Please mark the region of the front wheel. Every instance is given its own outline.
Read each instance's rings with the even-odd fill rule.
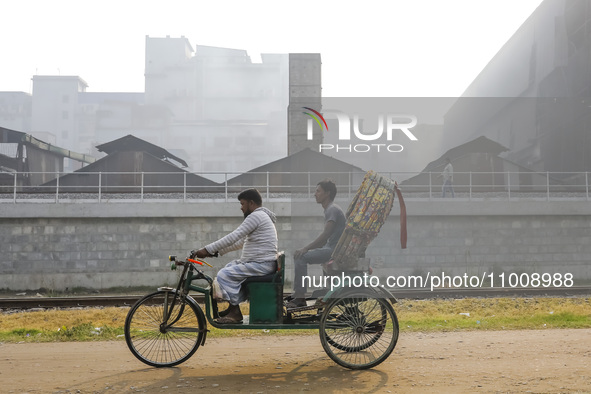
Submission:
[[[173,290],[159,290],[140,299],[130,310],[126,319],[124,331],[127,345],[135,357],[146,364],[156,367],[168,367],[177,365],[189,359],[203,342],[206,329],[206,322],[202,310],[191,298],[181,297]]]
[[[398,321],[394,309],[387,299],[381,298],[379,294],[370,290],[362,290],[334,299],[328,304],[321,317],[319,331],[322,346],[331,359],[341,366],[354,370],[372,368],[385,360],[392,352],[397,342],[399,331]]]

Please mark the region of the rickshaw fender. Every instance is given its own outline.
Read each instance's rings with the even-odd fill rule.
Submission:
[[[323,298],[323,302],[327,302],[333,298],[342,298],[346,297],[351,294],[358,293],[361,289],[375,292],[378,298],[388,299],[393,304],[397,303],[397,299],[386,289],[381,287],[361,287],[355,288],[338,288],[333,291],[329,291]]]
[[[193,305],[195,308],[197,312],[197,316],[199,320],[202,324],[204,328],[203,332],[203,336],[202,340],[200,344],[202,346],[204,346],[206,340],[207,332],[209,331],[207,328],[207,320],[204,313],[202,309],[199,305],[191,296],[187,295],[186,298],[187,302]]]
[[[397,300],[394,295],[391,294],[387,289],[379,287],[373,289],[382,294],[383,298],[388,299],[389,299],[392,304],[396,304],[397,302]]]

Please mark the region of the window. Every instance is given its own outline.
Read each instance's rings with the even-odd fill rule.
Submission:
[[[67,111],[62,111],[62,119],[69,119],[69,112]]]

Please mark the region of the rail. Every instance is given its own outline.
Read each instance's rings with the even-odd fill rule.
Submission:
[[[591,286],[575,286],[570,288],[560,287],[537,288],[529,287],[503,288],[442,288],[432,291],[427,289],[405,288],[386,288],[398,299],[422,299],[480,297],[563,297],[587,297],[591,295]],[[116,295],[114,296],[81,296],[59,297],[37,297],[28,296],[0,298],[0,310],[27,310],[41,308],[45,309],[54,308],[108,307],[112,306],[123,307],[130,307],[144,295]],[[200,294],[194,293],[190,295],[199,303],[204,303],[204,297]],[[292,293],[284,293],[282,296],[286,297]]]
[[[254,172],[242,173],[220,172],[199,173],[175,172],[0,172],[0,203],[35,202],[95,202],[102,203],[120,200],[145,201],[174,201],[233,200],[242,189],[253,187],[259,189],[266,200],[300,198],[312,200],[317,182],[329,177],[336,182],[340,198],[351,197],[356,192],[365,174],[361,172]],[[590,199],[589,172],[455,172],[453,186],[455,199],[468,200],[494,199],[511,200],[533,199],[538,200]],[[443,199],[441,174],[433,172],[418,173],[400,172],[381,172],[386,176],[398,182],[406,197],[412,199]]]

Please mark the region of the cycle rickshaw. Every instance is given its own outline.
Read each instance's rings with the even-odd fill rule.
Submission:
[[[198,265],[209,265],[205,261],[191,258],[180,259],[170,256],[174,268],[182,267],[182,271],[176,288],[164,287],[142,298],[130,309],[125,322],[125,339],[130,350],[142,362],[155,367],[168,367],[177,365],[189,359],[206,340],[208,323],[214,327],[224,329],[318,329],[322,346],[328,356],[338,364],[349,369],[365,369],[374,367],[382,362],[391,354],[397,343],[399,332],[398,320],[392,305],[397,302],[394,296],[382,287],[346,285],[309,297],[316,300],[315,305],[288,310],[283,295],[285,272],[285,255],[281,252],[277,259],[277,271],[264,276],[249,278],[244,284],[249,295],[250,313],[248,322],[237,324],[219,324],[214,320],[219,317],[218,304],[213,293],[213,279],[199,269]],[[353,225],[347,228],[339,240],[345,247],[340,249],[342,254],[338,260],[351,262],[355,264],[342,265],[341,273],[352,277],[368,272],[369,260],[362,257],[368,244],[377,234],[374,226],[372,231],[361,231]],[[361,188],[378,189],[369,182],[376,180],[375,174],[369,172]],[[204,296],[205,312],[190,294],[191,290]],[[352,217],[355,210],[357,196],[348,210],[347,217]],[[388,216],[392,203],[390,198],[382,215]],[[335,265],[328,264],[324,272],[334,270]],[[375,218],[377,210],[370,211],[371,217]],[[385,183],[389,187],[394,188],[395,184]],[[199,280],[203,284],[193,284]]]

